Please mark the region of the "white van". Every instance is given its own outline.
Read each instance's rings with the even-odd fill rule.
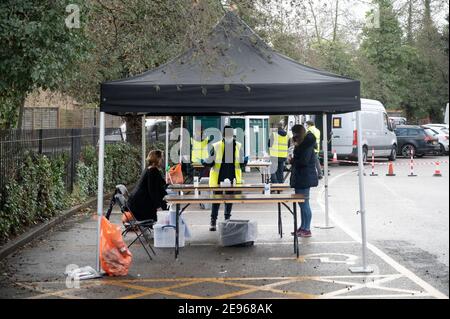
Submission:
[[[365,99],[361,99],[361,117],[363,154],[364,156],[363,160],[367,162],[367,158],[371,156],[373,149],[375,157],[385,157],[392,161],[396,160],[397,152],[397,138],[395,134],[393,126],[382,103],[375,100]],[[336,151],[338,159],[357,160],[357,141],[356,118],[356,112],[341,114],[334,114],[332,117],[332,152]]]

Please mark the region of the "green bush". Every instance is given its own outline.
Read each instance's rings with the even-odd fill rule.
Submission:
[[[74,189],[70,195],[67,191],[64,179],[65,175],[65,169],[68,164],[68,154],[62,154],[51,159],[44,155],[33,153],[25,153],[15,172],[11,172],[11,179],[0,194],[0,242],[4,242],[13,235],[20,233],[25,227],[36,224],[49,219],[70,206],[81,203],[97,193],[98,155],[95,147],[86,147],[82,152],[80,159],[76,166],[76,173]],[[104,187],[105,191],[112,190],[116,184],[128,184],[136,182],[141,172],[140,163],[140,150],[127,143],[117,143],[105,145],[105,164]]]
[[[64,174],[65,160],[64,155],[59,156],[50,160],[47,156],[31,153],[26,153],[23,160],[15,173],[15,179],[13,179],[6,185],[0,206],[0,239],[5,240],[11,235],[18,233],[23,227],[39,223],[46,220],[55,215],[57,211],[66,208],[67,202],[67,195],[64,184]]]
[[[104,190],[112,190],[118,184],[127,184],[135,182],[139,178],[140,170],[140,150],[127,143],[116,143],[105,145],[104,172]],[[74,195],[78,200],[83,200],[90,196],[96,194],[98,185],[98,161],[96,151],[94,147],[90,146],[83,150],[80,161],[77,165],[76,174],[76,183],[74,189]]]

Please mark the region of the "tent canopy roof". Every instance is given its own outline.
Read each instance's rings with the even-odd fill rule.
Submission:
[[[271,49],[257,34],[232,12],[227,12],[205,41],[165,64],[139,75],[124,79],[101,83],[101,111],[112,114],[121,115],[132,113],[159,115],[222,115],[233,114],[248,115],[341,113],[360,110],[360,82],[303,65]]]

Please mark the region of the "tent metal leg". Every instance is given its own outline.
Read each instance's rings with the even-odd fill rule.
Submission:
[[[335,227],[330,224],[329,211],[329,195],[328,182],[329,184],[328,178],[329,174],[328,155],[328,134],[327,119],[327,115],[325,112],[323,115],[323,144],[324,175],[323,173],[324,181],[324,189],[325,217],[325,225],[319,225],[314,227],[324,229],[330,229]]]
[[[280,203],[276,204],[278,205],[278,232],[280,236],[280,238],[283,238],[282,222],[281,209],[281,205]]]
[[[96,268],[97,272],[101,273],[100,256],[100,250],[101,222],[103,214],[103,198],[104,190],[103,186],[104,174],[104,154],[105,132],[105,113],[100,111],[100,125],[99,140],[98,163],[98,181],[97,204],[97,237]]]
[[[175,259],[179,258],[178,257],[179,251],[179,220],[180,208],[180,204],[176,204],[176,217],[175,234]]]
[[[141,158],[142,171],[144,171],[146,166],[146,125],[145,127],[146,121],[146,117],[144,114],[142,117],[141,132],[141,136],[142,160]]]
[[[366,236],[365,204],[364,172],[363,154],[361,142],[362,140],[361,119],[360,110],[356,114],[357,134],[358,161],[358,167],[359,175],[358,173],[359,185],[360,209],[359,213],[361,217],[361,225],[362,247],[362,266],[352,267],[349,268],[350,272],[355,273],[372,273],[373,269],[367,265],[367,234]]]
[[[293,208],[294,226],[294,253],[295,253],[297,258],[299,258],[299,247],[298,232],[297,234],[298,228],[297,211],[297,207],[298,203],[294,202],[293,204]]]
[[[166,118],[166,128],[165,145],[165,164],[166,180],[168,176],[167,169],[169,165],[169,119],[167,115]]]

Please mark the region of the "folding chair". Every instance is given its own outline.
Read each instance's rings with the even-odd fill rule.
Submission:
[[[125,230],[121,233],[124,237],[130,232],[136,233],[136,237],[128,246],[129,249],[135,242],[139,241],[143,247],[151,261],[152,259],[151,255],[147,247],[148,246],[155,256],[156,254],[151,244],[151,239],[148,234],[151,234],[153,231],[154,220],[147,220],[139,221],[136,219],[127,205],[127,201],[125,196],[128,196],[128,191],[124,185],[117,185],[114,194],[112,198],[107,212],[105,217],[109,219],[113,208],[115,204],[118,204],[123,215],[125,220],[124,224]],[[145,241],[141,239],[144,237]]]

